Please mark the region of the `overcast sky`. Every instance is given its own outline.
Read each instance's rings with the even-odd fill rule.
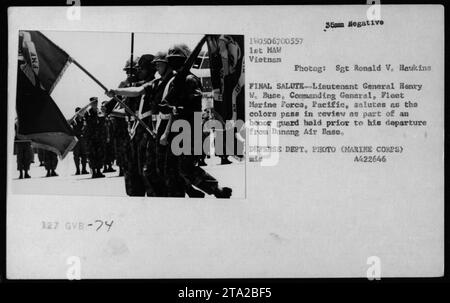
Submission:
[[[131,33],[87,32],[47,31],[42,31],[43,34],[64,50],[108,88],[115,88],[126,76],[123,70],[126,60],[130,58],[131,42]],[[90,97],[95,96],[101,101],[108,99],[101,88],[76,66],[71,64],[53,91],[52,96],[66,118],[70,118],[74,113],[76,106],[82,107],[88,103]],[[134,33],[134,57],[147,53],[154,54],[159,51],[167,51],[169,47],[176,43],[186,43],[192,50],[202,38],[202,35],[178,34],[166,34]]]

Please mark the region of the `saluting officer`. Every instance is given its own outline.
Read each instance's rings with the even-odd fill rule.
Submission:
[[[125,170],[125,184],[128,195],[133,196],[155,196],[155,190],[148,182],[143,172],[145,163],[147,145],[151,137],[148,133],[135,119],[133,115],[128,115],[131,122],[129,129],[130,135],[130,143],[126,155],[127,166]],[[149,54],[145,54],[140,57],[138,61],[137,74],[138,81],[134,86],[126,87],[120,87],[106,93],[110,97],[117,95],[127,97],[126,102],[129,108],[135,112],[138,116],[147,126],[152,127],[152,117],[151,104],[149,100],[151,85],[151,81],[154,79],[156,71],[152,62],[155,56]]]
[[[127,156],[130,145],[129,124],[131,129],[131,123],[129,120],[130,115],[125,113],[124,109],[118,109],[116,100],[111,100],[105,104],[106,113],[110,113],[114,118],[114,127],[115,149],[116,164],[119,166],[119,176],[124,176],[126,170],[128,166],[128,158]],[[134,67],[138,65],[138,59],[137,57],[132,66],[130,59],[127,60],[124,68],[122,69],[126,72],[127,78],[119,84],[119,88],[126,87],[135,86],[137,81],[136,68]],[[134,103],[130,98],[123,99],[127,104]]]

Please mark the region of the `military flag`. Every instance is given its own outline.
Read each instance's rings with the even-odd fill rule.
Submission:
[[[234,126],[232,131],[236,133],[240,132],[243,124],[237,126],[236,121],[245,122],[245,86],[244,43],[244,36],[240,35],[207,35],[207,43],[209,55],[211,76],[211,81],[213,89],[214,109],[215,114],[218,115],[217,120],[228,121],[232,122],[225,125],[224,130],[231,131],[229,126]],[[226,141],[226,147],[225,154],[230,155],[242,155],[243,149],[243,143],[235,138],[234,142]]]
[[[244,89],[245,85],[244,68],[244,37],[241,35],[207,35],[207,43],[210,61],[211,79],[213,89],[214,107],[215,111],[220,114],[223,120],[231,120],[235,121],[239,119],[245,121],[245,106],[244,102],[245,94]]]
[[[67,154],[75,145],[77,141],[68,123],[56,104],[51,97],[50,94],[67,67],[71,61],[70,56],[39,32],[35,31],[19,31],[19,38],[18,75],[17,77],[16,107],[18,122],[17,138],[22,139],[27,139],[32,141],[33,146],[52,151],[64,158]]]
[[[70,56],[41,33],[38,31],[19,31],[19,58],[21,57],[31,68],[38,80],[39,85],[50,95],[61,77],[71,61]],[[34,83],[34,79],[29,79]]]

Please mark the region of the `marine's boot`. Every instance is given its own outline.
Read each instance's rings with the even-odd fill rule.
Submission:
[[[97,172],[97,176],[98,178],[102,178],[106,176],[100,172],[100,169],[98,169]]]
[[[221,165],[225,165],[233,163],[228,159],[228,156],[224,156],[226,157],[221,157]]]
[[[214,196],[217,198],[230,198],[232,194],[232,189],[228,187],[217,187],[214,192]]]
[[[201,191],[194,188],[194,187],[190,185],[186,187],[186,192],[189,197],[194,198],[204,198],[206,194]]]
[[[86,169],[86,164],[84,164],[83,163],[82,168],[81,174],[89,174],[89,173]]]

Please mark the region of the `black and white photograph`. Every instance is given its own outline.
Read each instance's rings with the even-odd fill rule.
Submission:
[[[445,132],[445,44],[444,7],[440,5],[393,5],[366,2],[355,5],[299,5],[95,6],[82,3],[56,6],[12,6],[8,8],[7,45],[7,88],[5,96],[6,230],[6,280],[178,280],[177,289],[167,294],[168,302],[233,300],[248,295],[260,303],[279,295],[271,286],[253,289],[246,282],[257,279],[356,279],[368,282],[401,278],[439,279],[445,272],[444,136]],[[231,282],[216,289],[199,289],[183,279]],[[241,285],[231,285],[235,279],[242,279]]]
[[[14,150],[18,171],[13,181],[13,192],[17,194],[38,194],[119,196],[245,198],[245,165],[244,152],[245,138],[244,85],[244,37],[239,35],[189,35],[129,33],[48,31],[21,30],[18,34],[18,66]]]

